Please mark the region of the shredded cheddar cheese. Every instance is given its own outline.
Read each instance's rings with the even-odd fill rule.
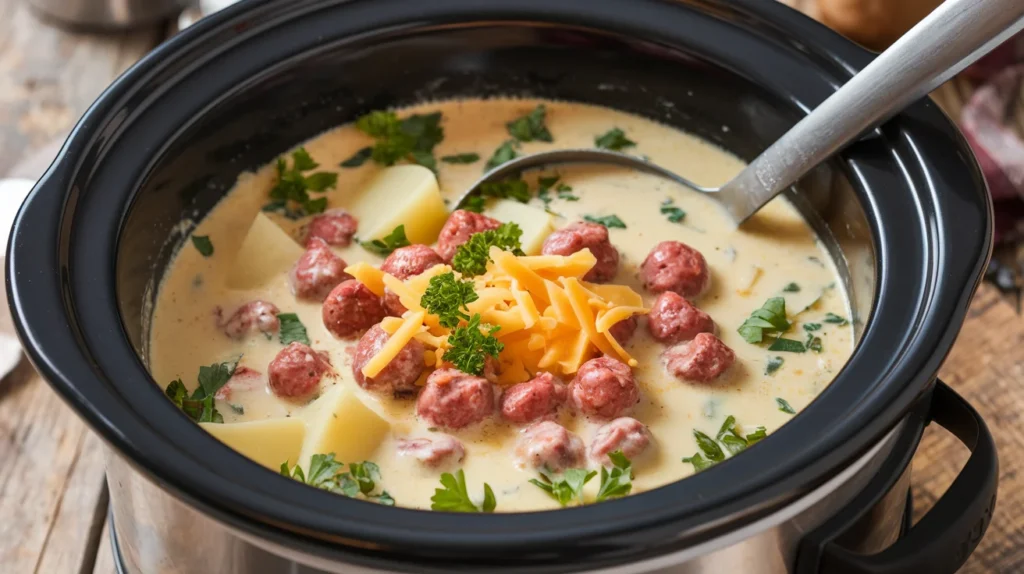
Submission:
[[[505,384],[524,382],[543,369],[564,376],[572,376],[585,361],[605,353],[635,367],[638,362],[611,336],[610,329],[615,324],[647,312],[640,295],[627,286],[589,283],[581,280],[596,263],[595,257],[586,249],[568,256],[520,256],[492,247],[487,272],[472,279],[478,299],[466,306],[470,314],[480,313],[482,323],[501,327],[494,335],[505,345],[499,357],[498,383]],[[380,326],[392,337],[362,369],[369,378],[379,373],[409,341],[415,338],[428,348],[423,359],[426,365],[435,367],[442,364],[450,330],[440,325],[438,317],[425,311],[420,301],[432,277],[452,270],[448,265],[437,265],[421,275],[402,281],[362,263],[345,269],[376,293],[388,288],[408,310],[402,318],[390,317],[384,319]]]

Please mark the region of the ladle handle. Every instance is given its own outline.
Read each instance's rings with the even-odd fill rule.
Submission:
[[[913,102],[923,97],[1024,27],[1024,0],[947,0],[774,143],[722,188],[720,199],[736,220],[742,222],[795,181],[866,131],[888,119]]]

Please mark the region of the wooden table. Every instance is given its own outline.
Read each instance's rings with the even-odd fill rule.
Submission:
[[[59,399],[26,363],[0,387],[0,573],[112,573],[113,567],[106,525],[107,497],[104,480],[101,442]],[[67,132],[78,117],[109,82],[163,38],[166,29],[157,27],[119,36],[97,36],[65,32],[38,21],[21,0],[0,0],[0,176],[38,177],[56,152],[53,141]],[[988,534],[963,571],[971,573],[1024,572],[1024,473],[1017,472],[1024,467],[1024,353],[1024,323],[990,286],[981,288],[959,340],[942,371],[941,376],[974,404],[996,433],[1002,459],[999,504]],[[929,429],[914,462],[915,509],[919,516],[943,492],[966,458],[966,450],[944,432]],[[956,83],[942,88],[936,97],[954,115],[969,88]]]

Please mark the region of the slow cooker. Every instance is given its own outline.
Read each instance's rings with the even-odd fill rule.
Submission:
[[[427,572],[952,573],[967,559],[986,529],[995,503],[997,460],[992,437],[977,412],[935,377],[959,330],[991,251],[991,206],[982,177],[960,133],[931,101],[922,101],[852,145],[787,193],[834,254],[849,292],[858,341],[855,354],[829,387],[801,414],[750,451],[677,483],[612,502],[549,512],[467,515],[384,507],[319,491],[268,471],[219,443],[179,413],[146,371],[148,323],[157,285],[189,227],[220,199],[241,172],[263,165],[293,145],[373,109],[461,96],[527,96],[595,103],[642,115],[689,131],[749,160],[870,61],[872,55],[781,3],[754,0],[249,0],[205,19],[160,47],[117,80],[86,113],[25,203],[14,225],[7,260],[7,287],[21,338],[38,370],[109,445],[108,480],[119,568],[128,573]],[[906,524],[910,460],[925,424],[943,425],[973,451],[951,488],[916,526]]]

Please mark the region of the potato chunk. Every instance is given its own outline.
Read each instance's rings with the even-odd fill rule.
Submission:
[[[390,425],[362,402],[353,391],[347,388],[342,384],[338,384],[328,390],[301,414],[300,418],[305,421],[307,430],[299,459],[304,468],[308,468],[309,461],[314,454],[322,454],[335,453],[335,459],[346,463],[363,461],[371,456],[389,431]]]
[[[360,191],[352,206],[351,212],[360,220],[360,240],[380,239],[388,235],[399,225],[404,225],[409,242],[429,245],[435,242],[441,229],[448,217],[448,212],[440,193],[436,178],[429,169],[418,165],[400,165],[384,169]]]
[[[298,461],[306,431],[306,426],[302,420],[290,418],[281,418],[235,423],[200,423],[201,427],[223,443],[256,462],[270,469],[278,470],[283,462],[288,462],[291,466]]]
[[[554,230],[553,216],[544,210],[511,199],[501,199],[490,202],[487,206],[485,214],[504,223],[516,223],[523,231],[521,242],[523,252],[527,255],[536,255],[540,253],[545,239]]]
[[[227,278],[228,287],[234,289],[251,289],[264,284],[279,274],[287,272],[302,255],[305,250],[287,233],[260,211],[253,221],[240,248],[235,257]]]

